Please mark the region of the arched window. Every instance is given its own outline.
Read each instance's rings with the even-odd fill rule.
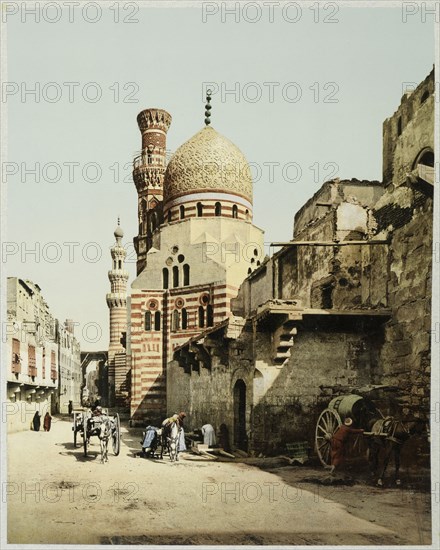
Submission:
[[[400,117],[398,118],[397,127],[397,132],[398,136],[400,136],[402,132],[402,117]]]
[[[183,267],[183,285],[185,286],[189,286],[190,282],[190,267],[188,264],[184,264]]]
[[[174,331],[178,331],[180,328],[180,314],[178,310],[174,310],[173,312],[172,323],[172,330]]]
[[[167,220],[169,224],[172,220],[172,214],[171,210],[168,210],[167,216]]]
[[[168,268],[163,268],[162,272],[163,274],[163,289],[168,289],[169,287],[169,273]]]
[[[208,305],[207,308],[207,325],[208,327],[212,327],[214,324],[213,309],[212,305]]]
[[[149,150],[147,152],[147,162],[148,164],[152,164],[152,152],[153,151]]]
[[[249,219],[249,211],[247,208],[245,212],[246,219]]]
[[[175,288],[179,286],[179,270],[178,266],[174,266],[173,269],[173,287]]]
[[[156,229],[157,225],[157,217],[155,211],[152,215],[152,223],[151,221],[152,232]]]
[[[151,329],[151,324],[152,318],[150,310],[145,313],[145,331],[150,331]]]
[[[154,317],[154,330],[156,331],[160,331],[161,327],[161,313],[158,311],[156,311]]]
[[[221,216],[221,204],[220,202],[216,202],[215,205],[215,216]]]
[[[115,261],[114,259],[113,265],[113,269],[116,269],[117,267],[116,259]]]
[[[198,217],[202,217],[203,215],[203,204],[199,202],[197,204],[197,215]]]
[[[180,219],[184,219],[185,217],[185,207],[182,205],[181,204],[179,211],[180,209]]]
[[[188,327],[188,314],[186,308],[184,308],[181,310],[182,318],[182,329],[187,329]]]
[[[232,208],[232,217],[234,218],[238,218],[238,209],[237,205],[234,204]]]
[[[205,312],[203,307],[201,306],[199,306],[198,311],[198,320],[199,328],[204,328],[205,324]]]
[[[122,260],[118,260],[118,269],[122,269]]]

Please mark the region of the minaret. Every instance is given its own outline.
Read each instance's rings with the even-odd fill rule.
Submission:
[[[120,226],[120,222],[118,217],[118,225],[114,232],[116,241],[114,245],[111,249],[112,265],[112,269],[107,273],[111,284],[111,291],[105,296],[110,313],[110,338],[108,352],[108,366],[109,406],[114,406],[117,401],[123,401],[127,396],[127,388],[123,389],[126,378],[127,370],[125,358],[125,349],[121,342],[121,339],[127,327],[127,283],[129,274],[124,268],[124,263],[126,256],[126,252],[122,244],[121,240],[124,235],[123,231]]]
[[[151,108],[140,112],[137,118],[138,125],[142,135],[142,151],[133,161],[133,178],[138,194],[138,221],[139,227],[138,236],[133,239],[137,255],[137,274],[142,272],[146,264],[146,255],[152,244],[152,236],[154,232],[163,222],[162,202],[163,198],[163,182],[166,165],[166,135],[171,123],[171,116],[166,110]]]

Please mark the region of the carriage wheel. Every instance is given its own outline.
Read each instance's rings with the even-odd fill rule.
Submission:
[[[325,409],[318,418],[315,434],[315,445],[317,453],[321,463],[323,466],[330,465],[331,461],[331,438],[342,423],[339,414],[335,411],[331,409]]]
[[[73,414],[73,436],[74,448],[78,447],[77,446],[77,415],[75,411]]]
[[[119,416],[116,412],[116,414],[114,417],[115,428],[112,435],[112,442],[113,452],[115,456],[119,455],[120,449],[120,421]]]
[[[87,415],[85,414],[83,414],[83,421],[82,419],[83,425],[83,431],[82,435],[83,437],[83,441],[84,457],[87,457]]]

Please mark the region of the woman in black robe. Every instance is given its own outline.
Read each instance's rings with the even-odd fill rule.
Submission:
[[[36,411],[32,421],[33,425],[33,430],[35,431],[39,431],[40,429],[41,418],[38,411]]]

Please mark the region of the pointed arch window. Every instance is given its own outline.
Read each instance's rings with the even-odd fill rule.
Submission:
[[[180,313],[178,310],[174,310],[173,312],[172,325],[172,330],[174,331],[178,331],[180,328]]]
[[[152,326],[152,316],[150,311],[147,311],[145,314],[145,331],[150,331]]]
[[[201,306],[199,306],[198,311],[198,322],[199,328],[204,328],[205,326],[205,311],[203,307]]]
[[[221,216],[221,204],[220,202],[216,202],[215,205],[215,216]]]
[[[168,289],[169,287],[169,273],[168,268],[163,268],[162,272],[163,278],[163,289]]]
[[[182,318],[182,329],[187,329],[188,327],[188,314],[186,308],[183,308],[181,312]]]
[[[203,215],[203,204],[200,202],[198,202],[197,205],[197,215],[198,217],[202,217]]]
[[[232,217],[234,218],[238,218],[238,209],[237,205],[234,204],[232,208]]]
[[[173,287],[175,288],[179,286],[179,270],[178,266],[174,266],[173,269]]]
[[[207,325],[208,327],[212,327],[214,324],[214,320],[213,309],[212,305],[209,304],[207,307]]]
[[[184,264],[183,267],[183,286],[189,286],[190,282],[190,268],[189,264]]]
[[[154,317],[154,330],[156,331],[160,331],[161,327],[161,313],[158,311],[156,311]]]
[[[185,218],[185,209],[184,205],[181,205],[179,210],[180,212],[180,218],[181,220]]]

